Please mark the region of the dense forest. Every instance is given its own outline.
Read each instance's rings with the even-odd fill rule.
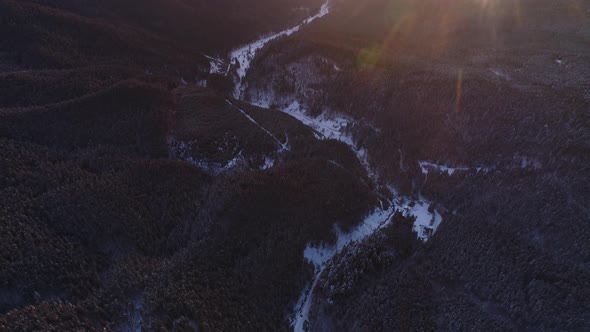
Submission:
[[[355,1],[337,0],[330,15],[302,32],[271,44],[257,57],[248,78],[247,101],[275,100],[273,107],[282,108],[295,98],[315,114],[343,113],[355,118],[351,129],[358,145],[368,148],[370,163],[385,183],[394,183],[398,192],[426,197],[445,213],[444,222],[434,237],[424,246],[411,246],[411,254],[396,248],[398,239],[388,231],[343,253],[347,259],[335,259],[330,270],[323,273],[325,279],[310,322],[311,330],[587,330],[590,310],[587,294],[589,290],[590,228],[588,215],[590,174],[590,71],[590,48],[582,41],[589,38],[587,26],[590,12],[587,4],[552,1],[518,1],[487,2],[469,1]],[[425,169],[424,163],[436,166]]]
[[[314,0],[103,0],[0,0],[0,331],[151,331],[292,330],[294,310],[310,285],[311,306],[303,328],[313,331],[516,330],[581,331],[590,329],[590,45],[590,6],[582,1],[364,0],[331,0],[328,15],[303,26],[299,32],[271,41],[256,54],[244,79],[244,96],[233,96],[234,78],[211,70],[211,56],[226,66],[230,51],[263,36],[295,26],[318,11],[324,1]],[[337,246],[343,235],[356,230],[375,211],[386,210],[401,200],[408,206],[391,213],[382,228],[344,246],[319,269],[306,255],[307,248]],[[442,224],[423,241],[416,237],[416,216],[406,212],[419,202],[428,202],[428,213],[442,215]],[[344,139],[331,139],[305,122],[331,115],[347,119]],[[295,100],[308,111],[303,117],[285,111]]]

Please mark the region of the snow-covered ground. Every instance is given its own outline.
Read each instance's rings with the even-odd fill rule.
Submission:
[[[347,130],[352,121],[352,120],[341,115],[337,114],[331,114],[323,113],[317,117],[311,117],[306,114],[306,110],[296,100],[287,107],[281,110],[281,111],[294,117],[307,126],[313,129],[316,134],[316,137],[320,139],[333,139],[341,141],[353,147],[354,144],[350,135]]]
[[[413,202],[413,206],[407,205],[399,208],[405,216],[411,215],[417,218],[416,219],[413,225],[413,231],[421,241],[427,241],[436,231],[442,222],[442,216],[435,210],[432,212],[429,211],[430,203],[423,200]]]
[[[243,91],[243,80],[245,77],[250,66],[251,61],[255,58],[256,52],[263,48],[268,43],[281,37],[288,36],[300,30],[304,26],[319,18],[323,17],[329,13],[329,0],[327,0],[321,7],[320,11],[316,14],[306,19],[299,25],[283,31],[263,37],[251,43],[238,48],[232,51],[230,55],[230,68],[235,69],[237,76],[237,80],[234,90],[234,97],[239,98]],[[228,67],[228,74],[230,71]]]
[[[276,160],[268,156],[264,158],[266,159],[265,160],[264,163],[261,167],[262,170],[265,170],[273,167]]]
[[[313,129],[317,139],[332,139],[340,141],[348,145],[354,151],[362,165],[363,165],[371,178],[376,181],[376,174],[371,168],[368,161],[368,153],[366,149],[355,144],[350,129],[354,120],[338,113],[329,113],[325,112],[316,117],[309,116],[303,106],[298,101],[294,101],[281,111],[294,117],[307,126]]]
[[[490,166],[479,166],[475,167],[461,166],[451,167],[444,164],[435,163],[424,161],[419,161],[419,165],[423,174],[427,175],[431,172],[446,173],[450,176],[460,172],[474,171],[477,173],[488,173],[495,170],[503,169],[507,170],[516,169],[542,169],[542,164],[537,158],[518,155],[513,157],[512,162],[507,164]]]
[[[474,170],[477,172],[486,172],[491,169],[484,167],[450,167],[446,165],[438,164],[424,161],[420,161],[419,164],[421,168],[423,174],[427,174],[431,171],[436,171],[442,173],[448,172],[447,173],[452,176],[454,173]]]
[[[212,74],[226,74],[226,72],[224,69],[224,61],[221,59],[213,57],[208,55],[204,55],[210,62],[210,69],[209,73]]]

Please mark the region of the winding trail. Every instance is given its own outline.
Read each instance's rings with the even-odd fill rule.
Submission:
[[[281,151],[286,150],[288,150],[288,146],[287,143],[282,143],[277,137],[264,127],[261,125],[253,118],[247,113],[239,107],[235,105],[227,99],[226,98],[226,102],[234,108],[238,110],[240,112],[251,122],[257,126],[276,141],[281,148]]]

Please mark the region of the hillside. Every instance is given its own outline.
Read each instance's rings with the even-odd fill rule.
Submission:
[[[0,265],[0,330],[13,331],[269,331],[429,331],[486,330],[582,331],[590,329],[590,93],[590,6],[582,1],[519,0],[329,0],[126,0],[0,0]]]

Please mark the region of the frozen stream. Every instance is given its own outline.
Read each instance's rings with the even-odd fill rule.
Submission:
[[[314,291],[321,274],[330,260],[347,245],[362,241],[389,223],[396,210],[400,210],[405,215],[412,215],[416,217],[413,229],[418,238],[426,242],[443,220],[437,211],[429,212],[430,203],[423,200],[413,201],[402,198],[394,198],[387,209],[377,207],[357,226],[350,233],[345,233],[336,228],[337,242],[332,246],[323,245],[319,247],[307,246],[304,252],[304,258],[314,265],[315,273],[313,280],[302,292],[290,320],[295,332],[304,331],[312,303]],[[325,113],[317,117],[308,116],[307,111],[295,100],[282,111],[289,114],[314,130],[318,139],[335,139],[343,142],[351,147],[373,180],[378,179],[368,162],[367,151],[362,147],[356,145],[348,129],[353,120],[336,113],[332,114]],[[329,10],[329,0],[325,1],[318,13],[306,19],[300,24],[294,27],[259,39],[251,43],[238,48],[231,52],[225,75],[235,72],[236,78],[233,94],[236,99],[240,98],[245,88],[244,80],[256,53],[268,43],[279,38],[293,34],[309,23],[328,14]],[[211,72],[223,74],[223,61],[210,57],[211,63]],[[268,101],[253,102],[259,106],[267,106]]]
[[[304,26],[319,18],[323,17],[329,13],[329,0],[327,0],[321,7],[320,11],[314,15],[307,18],[300,24],[291,28],[259,39],[249,44],[243,46],[232,51],[230,55],[230,64],[227,70],[226,75],[230,73],[233,68],[237,75],[237,81],[234,88],[234,98],[239,99],[244,89],[243,84],[244,79],[250,66],[251,61],[255,58],[257,52],[261,49],[268,43],[281,37],[288,36],[300,30]],[[218,71],[218,66],[213,66],[214,60],[212,62],[212,68],[216,68]]]

